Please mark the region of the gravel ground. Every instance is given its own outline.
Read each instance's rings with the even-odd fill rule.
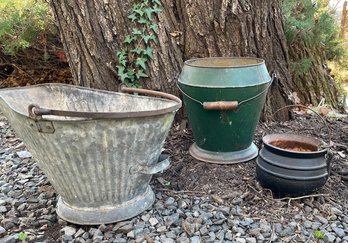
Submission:
[[[152,180],[152,186],[156,194],[156,201],[152,208],[132,219],[114,224],[91,226],[81,226],[68,223],[58,218],[55,212],[57,199],[57,194],[23,144],[9,127],[7,120],[0,114],[0,238],[0,242],[19,242],[19,238],[23,237],[28,242],[133,242],[142,243],[161,242],[168,243],[177,242],[181,243],[216,242],[232,242],[247,243],[260,242],[348,242],[348,206],[347,202],[348,189],[336,173],[331,176],[327,186],[317,193],[309,197],[295,198],[273,199],[268,191],[260,188],[253,176],[237,183],[246,185],[248,180],[252,182],[241,189],[231,190],[228,195],[211,192],[206,194],[196,190],[184,190],[178,191],[160,186],[164,179],[173,178],[169,175],[161,177],[157,176]],[[241,171],[246,168],[254,169],[254,162],[236,165]],[[342,150],[340,156],[346,156]]]

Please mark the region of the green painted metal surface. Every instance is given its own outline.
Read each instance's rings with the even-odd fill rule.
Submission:
[[[195,142],[198,147],[208,151],[221,152],[230,152],[243,150],[251,146],[256,127],[264,104],[267,92],[271,79],[263,60],[256,58],[203,58],[186,61],[178,81],[179,87],[183,93],[184,102],[188,116],[190,125],[192,128]],[[213,102],[215,101],[238,101],[239,105],[237,110],[205,110],[202,105],[203,102]]]

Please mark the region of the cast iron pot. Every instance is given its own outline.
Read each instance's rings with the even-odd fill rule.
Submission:
[[[256,162],[257,163],[256,170],[257,178],[263,187],[271,189],[276,197],[305,195],[313,192],[323,187],[329,177],[330,165],[332,156],[324,146],[324,143],[317,139],[300,135],[288,134],[270,134],[262,138],[263,145]]]

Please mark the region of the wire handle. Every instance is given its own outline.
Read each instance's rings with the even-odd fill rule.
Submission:
[[[259,97],[269,90],[269,88],[277,77],[276,73],[274,72],[273,71],[271,80],[269,83],[266,88],[259,93],[254,96],[239,102],[237,101],[225,101],[205,102],[207,101],[202,102],[192,97],[186,93],[179,87],[178,82],[176,83],[178,88],[183,95],[201,105],[204,109],[209,110],[238,110],[240,106],[249,102]]]

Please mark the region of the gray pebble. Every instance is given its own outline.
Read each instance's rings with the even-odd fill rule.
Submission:
[[[338,236],[342,238],[342,237],[346,236],[345,231],[341,228],[336,227],[332,229],[336,234]]]

